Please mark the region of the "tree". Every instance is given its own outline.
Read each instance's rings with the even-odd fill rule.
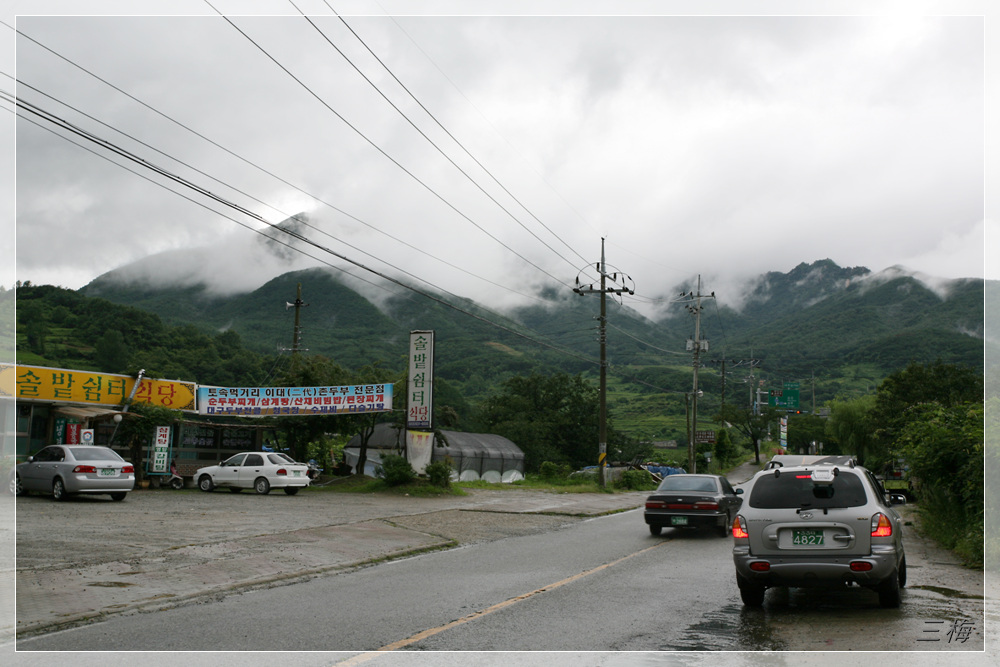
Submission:
[[[826,425],[826,433],[837,440],[841,449],[854,455],[861,465],[867,465],[869,457],[875,444],[870,415],[877,399],[875,395],[867,395],[859,398],[847,400],[835,400],[830,403],[830,416]]]
[[[755,456],[755,462],[760,463],[760,442],[769,435],[771,424],[777,421],[782,411],[770,406],[762,409],[761,414],[755,414],[751,408],[726,404],[721,406],[720,411],[713,419],[717,422],[728,424],[751,441]]]
[[[364,474],[367,458],[368,442],[374,433],[376,424],[386,420],[386,413],[374,412],[348,413],[337,416],[342,431],[355,433],[359,439],[359,458],[356,467],[357,474]],[[394,384],[394,398],[399,394],[395,391],[396,387],[392,380],[394,374],[382,366],[380,362],[376,362],[363,367],[353,374],[351,384],[361,385],[374,384]],[[404,380],[398,378],[398,383],[402,385]],[[400,414],[405,414],[405,409]]]
[[[888,376],[879,384],[871,416],[875,439],[886,449],[890,449],[907,420],[906,411],[912,406],[923,403],[934,402],[946,407],[969,402],[983,402],[984,379],[980,370],[965,366],[937,363],[925,365],[911,363],[904,369]]]
[[[338,415],[297,415],[276,418],[275,421],[284,438],[286,446],[291,450],[293,458],[301,461],[308,460],[308,444],[329,432],[336,432],[343,424],[344,418]],[[321,355],[305,357],[293,354],[291,366],[278,380],[278,386],[289,387],[313,387],[351,385],[350,374],[330,359]]]
[[[97,342],[95,348],[95,361],[101,370],[113,373],[121,373],[126,371],[128,367],[129,355],[128,347],[125,343],[123,334],[118,330],[108,330]]]
[[[566,463],[576,468],[597,463],[599,431],[599,391],[579,375],[573,376],[563,373],[544,375],[534,373],[528,376],[512,377],[503,383],[500,392],[484,401],[477,416],[477,423],[481,430],[507,437],[524,451],[526,469],[537,471],[543,461]],[[629,449],[628,440],[608,426],[608,442],[610,451]]]

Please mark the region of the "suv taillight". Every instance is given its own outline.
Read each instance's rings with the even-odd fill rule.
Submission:
[[[748,532],[746,531],[743,517],[738,515],[733,521],[732,530],[733,537],[737,539],[745,539],[749,537]]]
[[[871,520],[871,537],[888,537],[892,535],[892,525],[890,519],[885,515],[881,513],[876,513]]]

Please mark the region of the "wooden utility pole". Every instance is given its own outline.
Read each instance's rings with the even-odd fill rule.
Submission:
[[[601,260],[596,267],[600,276],[600,288],[596,290],[592,284],[585,286],[581,284],[578,276],[576,281],[577,285],[573,291],[578,294],[588,294],[596,292],[600,294],[599,336],[600,352],[599,424],[599,451],[598,462],[599,482],[602,487],[606,486],[607,444],[607,427],[606,404],[607,382],[606,327],[607,314],[606,307],[607,293],[620,294],[626,293],[634,295],[634,287],[624,287],[625,281],[631,282],[631,278],[617,272],[609,275],[605,259],[604,238],[602,238]],[[622,287],[608,287],[608,279],[616,285],[621,277]]]
[[[297,295],[294,303],[290,303],[286,302],[286,309],[293,307],[295,308],[294,319],[294,324],[293,341],[291,351],[294,356],[300,351],[301,338],[300,317],[300,308],[310,305],[302,301],[302,288],[301,283],[297,283]]]

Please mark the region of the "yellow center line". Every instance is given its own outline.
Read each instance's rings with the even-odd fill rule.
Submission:
[[[664,540],[654,545],[612,561],[535,590],[509,599],[440,626],[424,630],[407,638],[386,645],[373,651],[354,656],[342,662],[338,662],[333,664],[347,666],[361,664],[377,657],[382,653],[397,650],[418,642],[452,628],[456,627],[500,610],[544,592],[550,591],[621,563],[631,558],[667,544],[670,540]]]

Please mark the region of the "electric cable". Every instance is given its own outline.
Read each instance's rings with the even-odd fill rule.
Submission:
[[[270,60],[290,77],[323,106],[372,147],[451,210],[526,263],[556,282],[567,287],[571,286],[528,259],[488,231],[420,178],[387,152],[331,106],[321,97],[238,26],[227,16],[218,11],[208,0],[204,0],[208,5]]]

